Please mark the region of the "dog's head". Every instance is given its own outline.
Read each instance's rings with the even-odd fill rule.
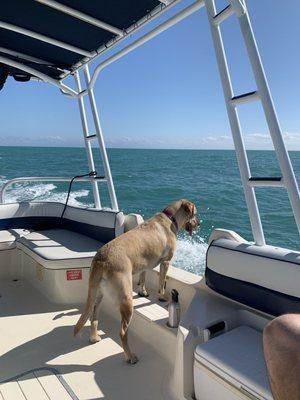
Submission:
[[[181,206],[186,216],[186,221],[184,225],[183,224],[184,229],[188,232],[190,236],[192,235],[192,231],[199,225],[199,220],[197,217],[197,211],[196,207],[193,203],[188,200],[183,199],[182,201],[182,205]]]

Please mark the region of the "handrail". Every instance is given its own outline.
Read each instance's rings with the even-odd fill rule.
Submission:
[[[0,190],[0,203],[5,203],[4,198],[5,200],[5,194],[8,187],[16,183],[23,182],[43,182],[41,181],[48,182],[70,182],[72,178],[73,177],[21,177],[17,178],[14,178],[4,183]],[[95,177],[91,176],[91,177],[78,178],[77,181],[89,181],[93,180],[102,181],[106,181],[106,178],[100,177]]]

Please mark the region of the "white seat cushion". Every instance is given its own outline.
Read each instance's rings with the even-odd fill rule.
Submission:
[[[262,338],[262,334],[254,329],[247,326],[241,326],[197,346],[195,350],[195,355],[196,367],[198,363],[214,373],[238,389],[249,394],[249,398],[273,400],[269,384],[263,355]],[[195,369],[196,398],[208,398],[206,397],[201,397],[201,388],[200,381],[203,384],[200,370]],[[224,398],[229,398],[224,392]],[[213,399],[213,394],[209,397]]]
[[[207,252],[206,268],[205,275],[206,283],[210,288],[219,293],[234,300],[258,310],[262,311],[273,316],[289,313],[300,313],[300,287],[299,283],[300,275],[300,252],[275,247],[267,245],[259,246],[248,243],[242,243],[224,238],[220,238],[211,243]]]
[[[208,268],[222,275],[255,284],[263,286],[271,290],[275,290],[286,294],[292,296],[300,298],[300,288],[299,284],[300,270],[300,253],[295,251],[275,247],[267,245],[262,246],[246,243],[241,243],[226,239],[219,239],[212,242],[207,254],[207,262]]]
[[[9,229],[7,230],[1,230],[0,233],[0,250],[3,250],[12,249],[16,247],[16,240],[30,233],[30,231],[25,229]]]
[[[102,243],[79,233],[62,229],[51,229],[32,233],[31,233],[25,237],[20,238],[17,243],[17,247],[21,249],[40,263],[46,267],[53,269],[69,268],[71,266],[89,267],[92,259],[99,248],[103,246],[103,243]]]

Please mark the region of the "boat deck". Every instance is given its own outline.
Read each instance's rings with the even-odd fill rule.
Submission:
[[[85,326],[80,337],[73,338],[73,327],[79,316],[78,309],[57,305],[50,302],[40,293],[24,280],[0,282],[0,289],[0,396],[0,400],[43,399],[41,393],[46,394],[45,398],[50,399],[121,399],[157,400],[170,398],[166,391],[171,366],[152,348],[141,340],[130,331],[129,340],[140,361],[135,365],[129,365],[125,362],[122,349],[119,344],[118,323],[100,311],[101,341],[91,346],[88,340],[89,328]],[[2,382],[9,379],[8,383]]]

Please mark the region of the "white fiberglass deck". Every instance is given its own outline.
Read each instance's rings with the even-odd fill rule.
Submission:
[[[91,346],[88,341],[89,328],[85,326],[80,337],[73,339],[73,327],[79,316],[79,309],[71,309],[51,303],[24,280],[1,282],[0,287],[0,381],[13,378],[19,374],[28,373],[20,377],[12,380],[10,384],[0,385],[1,400],[17,400],[16,391],[26,399],[40,399],[40,389],[46,393],[48,399],[58,399],[57,395],[58,391],[68,399],[68,393],[51,370],[57,370],[78,399],[137,399],[141,400],[152,399],[168,399],[167,389],[169,377],[169,364],[147,345],[130,332],[129,340],[140,360],[136,365],[128,365],[124,360],[123,352],[119,344],[118,331],[119,327],[115,320],[109,318],[100,312],[101,342]],[[43,372],[32,373],[33,368],[49,368]]]

